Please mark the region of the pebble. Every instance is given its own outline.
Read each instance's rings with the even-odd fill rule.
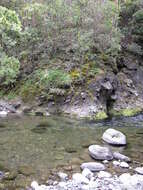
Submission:
[[[8,114],[8,112],[4,111],[0,111],[0,117],[6,117]]]
[[[120,165],[120,167],[125,168],[129,168],[129,164],[125,162],[121,162]]]
[[[131,162],[131,159],[128,157],[118,152],[114,152],[113,155],[114,159],[115,159],[126,162]]]
[[[94,172],[102,171],[106,169],[104,165],[100,163],[94,162],[86,162],[88,163],[84,163],[81,165],[81,169],[83,169],[87,168],[91,171]]]
[[[84,176],[80,173],[77,173],[73,174],[72,178],[75,183],[80,184],[88,184],[89,182],[89,180]]]
[[[120,162],[118,161],[113,161],[113,165],[116,166],[120,166]]]
[[[92,178],[94,174],[87,168],[84,168],[82,172],[82,175],[87,178],[90,179]]]
[[[68,180],[68,175],[66,173],[60,172],[59,171],[58,176],[61,180],[61,181],[65,181]]]
[[[135,171],[139,174],[143,175],[143,167],[138,167],[134,169],[136,170]]]
[[[98,178],[109,178],[113,176],[109,173],[109,172],[101,171],[97,174]]]

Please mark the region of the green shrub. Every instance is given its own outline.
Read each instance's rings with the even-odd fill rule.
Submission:
[[[39,84],[37,85],[42,86],[50,88],[50,87],[54,88],[68,86],[71,84],[71,80],[70,75],[61,70],[55,69],[51,69],[53,70],[40,70],[36,71],[35,76],[35,80],[38,82],[35,84]]]
[[[9,57],[5,55],[6,56],[1,57],[0,60],[0,77],[1,85],[8,85],[15,82],[16,78],[19,73],[20,65],[18,59],[17,59],[13,57]]]

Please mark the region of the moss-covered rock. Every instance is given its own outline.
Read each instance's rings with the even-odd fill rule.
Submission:
[[[143,110],[140,108],[135,107],[137,108],[129,108],[118,110],[111,110],[110,113],[112,116],[123,116],[128,117],[133,116],[138,114]]]
[[[96,121],[97,120],[107,119],[108,117],[105,111],[101,111],[97,113],[95,117]]]

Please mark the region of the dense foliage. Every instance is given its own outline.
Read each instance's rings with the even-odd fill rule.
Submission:
[[[129,50],[138,48],[138,51],[141,56],[142,50],[138,42],[142,37],[142,27],[137,26],[142,23],[142,5],[141,1],[126,1],[121,7],[113,1],[109,0],[105,1],[99,0],[57,0],[53,1],[49,0],[24,0],[2,0],[0,3],[0,82],[1,80],[0,86],[7,89],[10,85],[10,88],[14,87],[15,82],[19,81],[20,87],[17,91],[18,94],[22,94],[24,96],[28,91],[27,89],[32,88],[33,93],[39,93],[39,89],[48,93],[51,88],[59,89],[66,88],[81,83],[89,78],[95,78],[98,73],[106,72],[106,68],[104,65],[108,64],[115,68],[116,68],[116,60],[118,57],[121,50],[121,40],[126,33],[130,33],[134,34],[135,43],[129,44]],[[125,14],[131,21],[131,25],[136,27],[128,29],[124,27],[124,31],[121,32],[119,26],[119,16],[123,17]]]

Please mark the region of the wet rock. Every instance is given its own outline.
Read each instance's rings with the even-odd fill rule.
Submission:
[[[93,145],[89,146],[89,153],[91,157],[97,160],[112,160],[113,159],[113,155],[111,151],[108,147],[104,147],[97,145]]]
[[[14,106],[3,100],[0,100],[0,111],[4,111],[12,113],[16,113],[16,108],[15,110]]]
[[[143,175],[143,167],[138,167],[134,169],[136,170],[135,171],[139,174]]]
[[[119,161],[131,162],[131,159],[128,157],[118,152],[114,152],[113,155],[114,159],[121,160]]]
[[[39,188],[39,186],[38,182],[35,181],[34,180],[31,184],[32,189],[35,190]]]
[[[106,169],[104,165],[100,163],[92,162],[86,162],[88,163],[84,163],[81,165],[81,169],[89,168],[88,169],[93,172],[101,171]]]
[[[66,173],[60,172],[58,173],[58,177],[59,177],[61,181],[66,181],[68,179],[68,175]]]
[[[101,171],[97,174],[98,178],[109,178],[113,176],[109,173],[109,172]]]
[[[82,172],[82,175],[90,180],[93,176],[94,175],[88,168],[84,168]]]
[[[102,83],[102,87],[104,87],[104,89],[108,90],[112,90],[113,88],[110,82],[108,81],[104,83]]]
[[[107,160],[103,160],[103,162],[102,160],[103,164],[108,164],[110,162]]]
[[[27,114],[31,112],[32,111],[32,107],[28,106],[24,106],[22,109],[23,113]]]
[[[80,184],[88,184],[89,182],[89,180],[81,174],[80,173],[77,173],[73,174],[72,178],[75,183]]]
[[[126,136],[122,133],[121,132],[114,129],[110,129],[112,128],[108,129],[104,132],[104,133],[102,137],[103,140],[108,143],[114,145],[126,145]]]
[[[9,114],[8,113],[7,111],[0,111],[0,117],[5,117]]]
[[[129,164],[125,162],[121,162],[120,165],[120,167],[125,168],[129,168]]]
[[[4,180],[13,180],[17,177],[18,173],[17,170],[11,170],[13,171],[6,172],[4,175]]]
[[[65,148],[65,151],[68,153],[72,153],[77,152],[77,148],[76,147],[68,146]]]

